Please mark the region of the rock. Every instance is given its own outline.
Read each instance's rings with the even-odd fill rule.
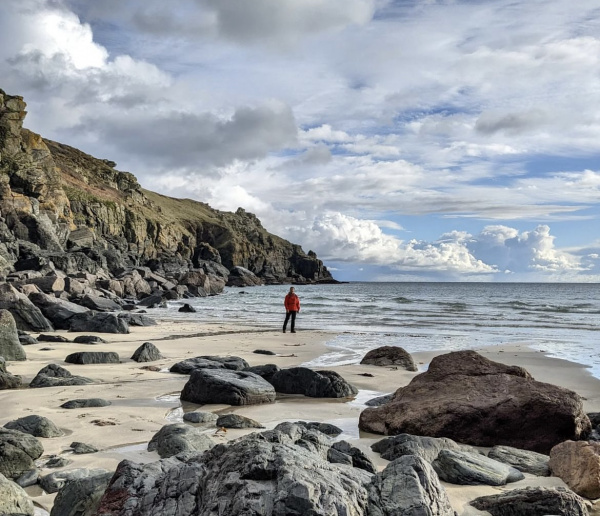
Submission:
[[[21,345],[25,346],[26,345],[33,345],[38,343],[38,340],[32,336],[27,334],[23,334],[25,335],[19,335],[19,340],[21,344]]]
[[[181,400],[201,404],[217,404],[244,405],[270,403],[275,401],[275,391],[272,385],[259,376],[249,372],[220,369],[197,369],[192,372],[190,378],[181,392]]]
[[[59,335],[52,335],[40,334],[38,337],[38,341],[41,342],[56,342],[63,343],[70,342],[70,340],[63,336]]]
[[[81,305],[95,311],[102,312],[112,312],[121,310],[121,306],[115,302],[110,299],[105,298],[98,296],[90,294],[86,294],[79,301]]]
[[[101,338],[101,337],[89,335],[82,335],[75,337],[76,338],[72,341],[75,343],[90,344],[94,344],[107,343],[107,341]]]
[[[369,497],[368,502],[368,509],[365,514],[369,516],[415,516],[419,515],[428,516],[456,516],[446,492],[431,465],[420,457],[409,455],[393,461],[381,472],[374,475],[371,482],[368,486]]]
[[[263,281],[259,278],[251,271],[243,267],[239,266],[236,266],[231,269],[228,277],[227,286],[243,287],[250,286],[255,286],[263,284]]]
[[[169,370],[172,372],[182,374],[191,374],[192,371],[196,369],[225,369],[239,371],[247,369],[249,365],[246,361],[238,357],[232,356],[225,357],[215,356],[201,356],[184,360],[173,365]]]
[[[39,482],[40,474],[39,470],[35,469],[30,470],[25,472],[17,479],[15,481],[20,487],[25,488],[30,486],[35,485]]]
[[[197,311],[195,308],[190,305],[186,303],[178,309],[178,312],[189,313],[196,313]]]
[[[86,454],[95,453],[99,451],[95,446],[91,445],[81,442],[71,442],[70,446],[75,454]]]
[[[77,314],[71,318],[70,323],[69,330],[73,332],[92,333],[108,333],[125,334],[129,333],[129,327],[126,321],[122,318],[110,313],[98,313],[89,311],[82,314]]]
[[[331,371],[316,371],[303,367],[294,367],[287,369],[283,369],[275,373],[270,381],[277,392],[289,394],[300,394],[311,397],[322,398],[332,398],[353,397],[359,392],[355,387],[347,383],[338,373]]]
[[[370,473],[376,473],[376,468],[370,459],[359,449],[349,444],[348,442],[342,440],[334,443],[328,451],[328,458],[329,462],[336,463],[336,462],[348,464],[356,468],[364,470]]]
[[[172,458],[144,465],[125,460],[120,463],[101,501],[97,516],[125,516],[133,506],[137,514],[154,514],[164,516],[188,516],[205,514],[240,515],[334,515],[363,516],[367,511],[367,491],[365,486],[370,480],[371,475],[360,469],[328,463],[326,459],[329,439],[322,434],[291,424],[283,424],[270,431],[250,434],[230,443],[217,445],[200,455],[193,456],[184,461]]]
[[[40,457],[44,451],[41,443],[34,437],[19,431],[0,428],[0,473],[10,479],[14,479],[18,478],[25,472],[35,468],[34,461]]]
[[[13,515],[18,516],[22,516],[26,515],[30,516],[34,516],[34,506],[32,501],[28,496],[24,489],[15,483],[6,478],[4,475],[0,474],[0,514],[9,516]]]
[[[119,363],[120,363],[119,355],[115,352],[77,352],[68,355],[65,359],[66,364],[67,363],[84,365],[89,364]]]
[[[538,476],[549,476],[550,472],[548,464],[549,456],[530,451],[522,450],[505,446],[496,446],[488,453],[488,457],[512,466],[520,471]]]
[[[72,375],[69,371],[56,364],[50,364],[41,370],[31,382],[29,386],[32,388],[36,388],[60,386],[64,386],[83,385],[93,383],[93,380],[84,377]]]
[[[145,327],[157,325],[157,323],[155,320],[140,313],[120,313],[118,317],[129,325],[132,326]]]
[[[549,467],[553,475],[559,477],[578,495],[591,499],[600,498],[600,442],[566,441],[552,448],[550,454]]]
[[[158,349],[155,345],[150,342],[146,342],[139,347],[138,347],[131,358],[133,360],[139,363],[144,362],[149,362],[159,360],[163,358]]]
[[[270,355],[275,356],[276,354],[275,352],[268,350],[257,349],[252,352],[256,354]]]
[[[343,433],[343,430],[336,426],[331,424],[319,422],[310,422],[298,421],[294,424],[302,426],[310,430],[316,430],[329,436],[337,436]]]
[[[452,440],[447,438],[438,438],[417,436],[406,434],[399,434],[399,435],[383,439],[371,445],[371,449],[375,452],[380,453],[382,458],[391,461],[407,455],[414,455],[420,457],[430,463],[434,461],[442,450],[459,450],[477,453],[476,449],[471,447],[458,444]]]
[[[589,516],[588,508],[591,504],[569,490],[562,488],[529,487],[524,489],[512,490],[501,494],[479,497],[469,503],[478,510],[489,512],[492,516],[543,516],[549,515],[572,516]]]
[[[6,364],[4,358],[0,355],[0,390],[15,389],[21,387],[22,381],[21,377],[17,375],[11,375],[6,368]]]
[[[106,489],[113,474],[109,472],[71,481],[65,484],[58,492],[54,501],[50,516],[92,516],[97,510],[100,500]]]
[[[39,309],[23,294],[17,291],[12,285],[5,283],[0,283],[0,309],[8,309],[12,314],[18,329],[26,331],[40,332],[53,330],[51,323],[47,320]]]
[[[245,371],[251,372],[260,376],[264,379],[270,383],[273,376],[276,372],[280,371],[280,369],[277,365],[273,364],[267,364],[251,367],[246,368]]]
[[[215,444],[208,436],[202,433],[196,428],[183,424],[170,424],[162,427],[152,438],[148,445],[148,451],[157,451],[161,458],[169,457],[186,452],[202,452],[213,447]]]
[[[50,276],[45,276],[34,278],[29,279],[27,283],[35,285],[43,292],[47,294],[52,294],[59,293],[65,290],[65,280],[61,278],[54,275],[48,275]]]
[[[242,416],[235,414],[227,414],[219,416],[216,422],[216,426],[220,427],[236,429],[253,428],[265,428],[262,424],[252,419]]]
[[[448,437],[460,442],[480,446],[504,445],[545,453],[556,444],[567,439],[579,440],[590,432],[591,425],[583,410],[581,398],[575,393],[563,388],[535,381],[524,369],[492,362],[473,351],[461,351],[439,356],[433,359],[427,371],[415,377],[408,386],[398,389],[391,401],[377,408],[367,408],[360,415],[359,428],[364,431],[391,435],[403,433],[436,437]]]
[[[73,461],[65,457],[54,455],[44,464],[45,469],[46,468],[61,468],[66,466],[72,463]]]
[[[52,421],[45,417],[37,415],[29,415],[7,423],[4,426],[4,428],[15,430],[38,437],[49,438],[62,436],[63,433]]]
[[[71,482],[94,477],[109,475],[112,474],[104,469],[97,469],[77,468],[68,470],[54,472],[44,476],[40,480],[41,487],[49,494],[55,493]]]
[[[70,320],[76,315],[83,316],[90,313],[88,309],[74,303],[56,297],[48,294],[34,292],[29,295],[29,299],[39,308],[45,317],[49,320],[56,329],[69,329],[71,324]]]
[[[398,366],[409,371],[417,371],[418,369],[411,355],[407,351],[400,347],[394,346],[383,346],[369,351],[363,358],[360,363],[361,364],[379,366]]]
[[[371,407],[378,407],[387,403],[393,398],[393,394],[387,394],[389,395],[385,395],[374,398],[371,399],[366,402],[365,405]]]
[[[105,407],[111,405],[111,402],[103,399],[97,398],[91,398],[89,399],[77,399],[68,401],[62,404],[61,408],[69,409],[86,408],[101,407]]]
[[[151,308],[157,306],[161,304],[163,300],[163,296],[162,292],[156,292],[140,300],[137,304],[144,307]]]
[[[441,450],[432,465],[441,480],[454,484],[463,485],[481,485],[500,486],[523,479],[524,475],[517,469],[479,454],[455,450]]]
[[[20,342],[15,321],[10,311],[4,309],[0,309],[0,356],[1,356],[10,361],[21,361],[26,360],[26,354],[24,349]]]
[[[218,420],[219,416],[211,412],[188,412],[183,414],[183,420],[192,423],[202,423],[215,422]]]

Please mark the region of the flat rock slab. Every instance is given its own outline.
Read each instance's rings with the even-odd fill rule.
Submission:
[[[98,398],[92,398],[88,399],[77,399],[68,401],[62,404],[60,408],[71,409],[86,408],[101,407],[105,407],[111,405],[110,401]]]
[[[37,415],[29,415],[7,423],[3,426],[6,428],[19,431],[38,437],[48,438],[59,437],[63,435],[63,433],[52,421],[45,417]]]
[[[56,364],[50,364],[41,370],[31,382],[29,386],[32,388],[37,388],[61,386],[67,386],[84,385],[93,383],[93,380],[84,377],[72,375],[69,371]]]
[[[274,374],[270,380],[276,391],[280,393],[293,394],[301,394],[309,397],[322,398],[334,398],[353,397],[358,393],[358,389],[347,382],[336,372],[323,370],[316,371],[303,367],[292,367],[294,368],[282,369]]]
[[[162,427],[152,438],[148,445],[148,451],[156,451],[162,458],[169,457],[186,452],[201,452],[211,448],[216,444],[209,437],[198,429],[185,424],[170,424]]]
[[[530,451],[518,449],[506,446],[496,446],[488,453],[488,457],[512,466],[523,472],[532,474],[538,476],[550,476],[550,470],[548,465],[550,456]]]
[[[453,450],[441,450],[432,465],[441,480],[458,485],[483,485],[498,486],[524,479],[524,474],[512,467],[479,454]]]
[[[276,394],[272,385],[258,375],[243,371],[235,371],[220,369],[199,369],[193,371],[180,396],[182,400],[200,404],[217,404],[244,405],[270,403],[275,401]]]
[[[115,352],[77,352],[69,355],[64,359],[66,363],[85,365],[90,364],[119,363],[120,362],[119,355]]]

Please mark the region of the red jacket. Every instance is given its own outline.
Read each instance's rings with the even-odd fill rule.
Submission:
[[[285,298],[284,303],[284,304],[286,311],[296,311],[296,312],[300,311],[300,302],[298,296],[294,293],[288,293]]]

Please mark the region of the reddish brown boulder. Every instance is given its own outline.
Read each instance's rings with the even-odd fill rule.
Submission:
[[[583,441],[566,441],[552,448],[550,455],[549,467],[553,475],[560,478],[578,495],[591,499],[600,498],[600,443]]]
[[[360,363],[362,364],[380,366],[399,366],[409,371],[416,371],[418,370],[411,355],[401,347],[395,346],[383,346],[369,351],[363,358]]]
[[[387,435],[407,434],[436,437],[448,437],[458,442],[481,446],[503,445],[546,453],[555,445],[566,440],[579,440],[585,438],[591,430],[591,424],[583,409],[581,398],[575,393],[563,388],[536,381],[522,368],[493,362],[472,351],[462,351],[439,356],[432,360],[428,371],[415,377],[408,386],[398,389],[390,402],[380,407],[366,409],[361,413],[359,424],[360,430]]]

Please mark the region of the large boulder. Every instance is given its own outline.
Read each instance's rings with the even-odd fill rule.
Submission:
[[[143,327],[154,326],[158,324],[155,320],[141,313],[118,313],[118,318],[125,322],[130,326],[136,326]]]
[[[65,358],[65,362],[68,363],[84,365],[91,364],[120,363],[119,356],[116,352],[85,352],[78,352],[70,354]]]
[[[408,386],[398,389],[391,401],[379,407],[366,409],[360,415],[359,428],[364,431],[389,435],[404,433],[437,437],[448,437],[459,442],[480,446],[508,445],[512,447],[546,453],[556,444],[569,439],[578,440],[584,438],[591,431],[591,424],[583,409],[581,398],[571,390],[536,381],[522,368],[493,362],[472,351],[462,351],[439,356],[433,359],[427,372],[416,376]]]
[[[0,390],[3,390],[19,388],[22,384],[22,380],[20,376],[16,375],[12,375],[6,368],[6,364],[4,358],[0,355]]]
[[[438,438],[405,434],[401,434],[383,439],[371,445],[371,449],[376,452],[381,454],[381,458],[391,461],[407,455],[414,455],[422,458],[430,463],[434,461],[442,450],[460,450],[473,452],[477,450],[470,446],[461,445],[448,438]]]
[[[395,346],[384,346],[369,351],[363,358],[360,363],[365,365],[386,366],[398,366],[409,371],[418,371],[417,367],[411,355],[401,347]]]
[[[66,485],[71,482],[93,477],[102,477],[110,473],[106,469],[99,469],[77,468],[68,470],[54,472],[41,477],[40,481],[40,485],[44,491],[51,494],[57,492]]]
[[[391,462],[383,471],[375,475],[368,487],[369,495],[367,516],[415,516],[419,515],[428,516],[455,516],[456,514],[451,505],[447,494],[440,482],[435,472],[428,462],[417,456],[407,455]]]
[[[108,472],[79,479],[75,479],[68,482],[58,491],[49,516],[92,516],[98,507],[101,498],[108,485],[113,473]]]
[[[175,424],[164,425],[152,438],[148,444],[148,451],[157,451],[161,458],[170,457],[185,452],[202,452],[213,447],[215,444],[209,437],[196,428],[185,424]]]
[[[148,362],[155,361],[159,360],[163,358],[159,350],[153,343],[149,342],[145,342],[139,347],[135,351],[131,359],[139,363],[144,362]]]
[[[49,438],[62,436],[63,432],[50,420],[44,416],[34,415],[29,415],[7,423],[3,427],[9,429],[16,430],[38,437]]]
[[[52,322],[53,326],[57,329],[69,329],[70,325],[70,320],[74,315],[89,313],[88,309],[72,302],[47,294],[40,292],[34,292],[29,295],[29,299],[38,307],[46,318]]]
[[[19,339],[14,318],[10,311],[4,309],[0,309],[0,356],[1,356],[10,361],[19,361],[26,360],[26,353]]]
[[[61,386],[66,386],[83,385],[93,383],[93,380],[84,377],[72,375],[69,371],[56,364],[49,364],[49,365],[40,370],[31,382],[29,386],[32,388],[37,388]]]
[[[553,475],[559,477],[576,493],[587,498],[594,499],[600,498],[600,442],[572,441],[566,441],[554,447],[550,453],[549,467]]]
[[[0,428],[0,473],[5,476],[11,479],[17,479],[25,472],[35,468],[34,461],[38,459],[42,454],[44,450],[42,444],[35,437],[17,430],[12,430],[4,428]]]
[[[106,333],[125,334],[129,333],[129,326],[125,320],[111,313],[99,313],[92,311],[87,312],[74,315],[70,320],[68,329],[73,332],[92,333]]]
[[[46,319],[38,307],[37,307],[29,300],[27,296],[19,292],[11,285],[7,283],[0,283],[0,309],[6,309],[11,312],[15,320],[18,330],[37,332],[50,331],[54,330],[51,323]]]
[[[175,457],[144,465],[125,460],[120,463],[100,503],[97,516],[126,516],[134,506],[137,514],[154,514],[164,516],[184,516],[218,514],[227,515],[300,515],[363,516],[366,512],[368,500],[366,485],[372,476],[361,469],[327,462],[326,455],[331,443],[323,434],[291,424],[282,424],[273,430],[248,435],[228,444],[220,444],[203,453],[181,460]]]
[[[8,479],[0,473],[0,514],[5,515],[34,516],[35,511],[33,503],[23,488]]]
[[[333,371],[316,371],[303,367],[294,367],[277,371],[269,380],[277,392],[289,394],[299,394],[311,397],[320,398],[332,398],[353,397],[359,392],[355,387],[349,384],[337,373]]]
[[[487,456],[495,460],[511,465],[520,471],[538,476],[550,476],[549,463],[549,457],[550,456],[526,450],[521,450],[506,446],[494,446]]]
[[[275,401],[276,394],[272,385],[259,376],[249,372],[220,369],[199,369],[192,371],[190,378],[181,392],[181,400],[201,404],[217,404],[244,405],[270,403]]]
[[[196,369],[225,369],[239,371],[247,369],[249,365],[244,359],[234,356],[200,356],[197,357],[186,359],[173,365],[169,370],[172,372],[180,374],[191,374],[192,371]]]

